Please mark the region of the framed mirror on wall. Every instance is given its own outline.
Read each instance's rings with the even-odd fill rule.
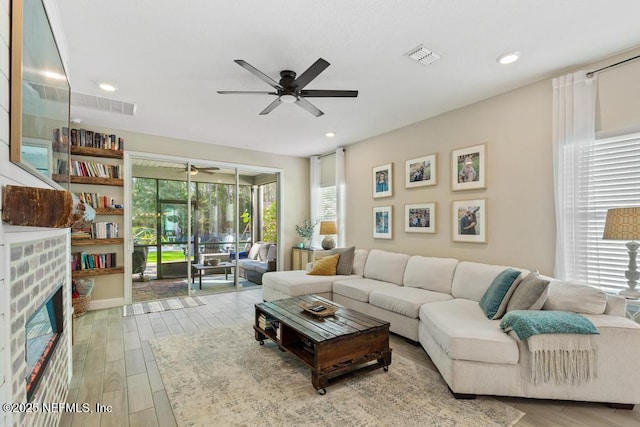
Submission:
[[[70,87],[67,74],[42,0],[13,0],[11,8],[11,68],[10,161],[56,188],[68,189],[69,177],[69,141]]]

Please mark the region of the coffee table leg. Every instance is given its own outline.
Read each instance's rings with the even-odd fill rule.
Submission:
[[[199,270],[199,289],[202,290],[202,270]]]
[[[311,376],[312,384],[316,390],[317,390],[320,395],[325,395],[326,393],[326,387],[328,384],[327,377],[322,375],[318,375],[318,373],[314,371],[312,371]]]

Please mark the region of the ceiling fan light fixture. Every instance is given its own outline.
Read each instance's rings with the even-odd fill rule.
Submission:
[[[417,47],[406,53],[406,57],[407,56],[425,65],[429,65],[441,58],[441,56],[433,51],[424,47],[425,46],[421,45]]]
[[[281,102],[289,104],[294,103],[298,100],[297,96],[296,96],[292,94],[284,94],[279,97],[279,98]]]

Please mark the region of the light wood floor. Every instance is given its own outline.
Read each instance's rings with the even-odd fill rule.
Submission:
[[[111,413],[75,414],[64,413],[60,426],[176,426],[175,421],[149,343],[152,338],[185,333],[220,326],[251,322],[254,318],[254,304],[261,301],[261,289],[205,296],[207,305],[197,307],[123,318],[121,308],[89,312],[75,321],[75,343],[73,347],[74,366],[68,401],[93,404],[97,402],[114,407]],[[499,398],[526,413],[517,426],[640,426],[640,404],[633,410],[615,410],[601,404],[509,398]],[[391,346],[394,352],[435,369],[423,349],[405,342],[402,338],[392,335]]]

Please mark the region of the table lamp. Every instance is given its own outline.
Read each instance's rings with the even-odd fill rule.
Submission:
[[[337,227],[335,221],[322,221],[320,224],[319,234],[327,236],[323,240],[321,245],[324,250],[334,249],[335,245],[335,240],[330,236],[337,234]]]
[[[632,207],[630,208],[619,208],[609,209],[607,213],[604,231],[603,235],[603,239],[610,240],[627,240],[626,246],[628,250],[629,258],[628,270],[624,273],[627,279],[628,289],[621,290],[620,295],[632,299],[640,298],[640,291],[636,289],[637,282],[640,277],[637,267],[636,260],[637,252],[640,247],[639,239],[640,241],[640,207]]]

